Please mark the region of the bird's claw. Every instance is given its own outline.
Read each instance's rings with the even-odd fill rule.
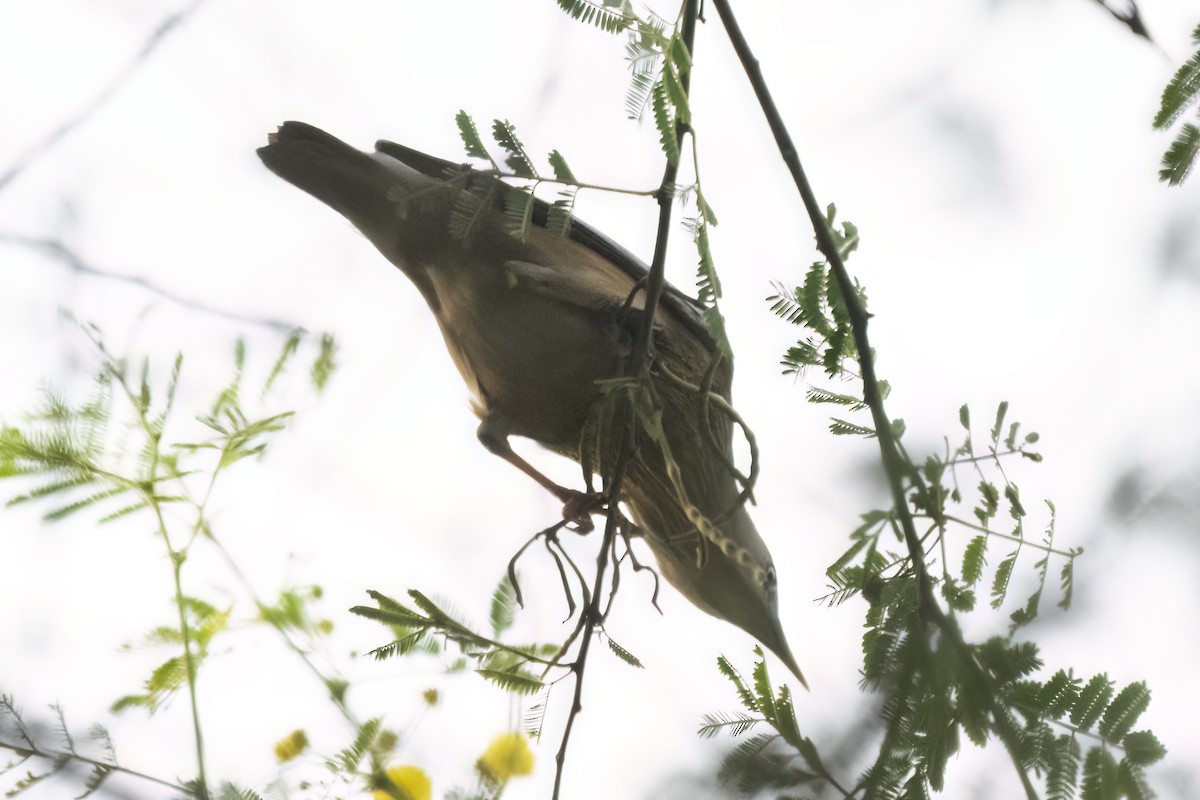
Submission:
[[[594,530],[594,524],[591,519],[591,515],[600,510],[604,500],[599,494],[591,494],[568,489],[563,489],[558,498],[563,501],[562,517],[574,525],[575,529],[581,533],[588,533]]]

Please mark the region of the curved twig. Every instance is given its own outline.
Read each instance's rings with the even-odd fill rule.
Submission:
[[[635,446],[636,416],[631,414],[623,445],[619,450],[608,485],[609,505],[603,540],[599,550],[592,599],[583,612],[583,633],[578,654],[570,666],[576,677],[572,702],[556,759],[556,773],[552,798],[559,800],[566,754],[574,724],[582,708],[583,678],[593,633],[601,620],[599,609],[601,590],[610,557],[611,542],[618,533],[620,516],[618,506],[625,474]],[[632,369],[635,376],[649,383],[654,317],[665,287],[665,263],[671,225],[673,197],[666,187],[675,185],[679,163],[668,158],[661,185],[665,188],[658,193],[659,213],[655,249],[645,288],[644,316],[625,373]],[[694,54],[694,37],[699,0],[686,0],[682,14],[681,39],[688,52]],[[690,70],[681,70],[679,78],[684,95],[688,93],[690,85]],[[685,133],[685,125],[677,120],[675,134],[680,139]]]
[[[1012,730],[996,698],[994,682],[979,662],[972,647],[965,641],[958,625],[946,615],[935,597],[924,556],[924,550],[905,496],[904,477],[910,473],[885,410],[867,332],[869,317],[857,294],[817,199],[804,171],[787,128],[772,98],[759,65],[732,13],[728,0],[712,0],[753,89],[802,200],[816,236],[818,248],[829,262],[851,322],[864,387],[864,400],[870,409],[895,512],[899,519],[917,583],[922,620],[929,620],[952,644],[965,668],[990,696],[996,732],[1012,755],[1026,796],[1033,800],[1039,797],[1026,770],[1019,765],[1019,732]]]
[[[725,520],[739,507],[749,501],[753,502],[753,490],[759,475],[759,452],[756,438],[752,430],[723,396],[711,390],[711,374],[706,374],[706,385],[698,386],[687,381],[674,373],[662,364],[657,364],[656,369],[681,388],[696,393],[702,397],[702,410],[704,414],[704,424],[715,453],[735,477],[744,487],[731,507],[717,516],[713,521],[715,525]],[[713,437],[707,414],[710,402],[733,421],[742,431],[750,451],[751,465],[749,476],[743,476],[733,463],[719,447]]]

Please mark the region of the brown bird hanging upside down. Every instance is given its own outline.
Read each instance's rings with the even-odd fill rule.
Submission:
[[[615,455],[617,434],[591,454],[582,443],[602,391],[599,383],[620,375],[641,323],[644,292],[635,290],[648,271],[637,258],[584,223],[573,221],[566,237],[546,229],[547,206],[539,201],[523,241],[511,233],[499,202],[483,209],[463,235],[452,236],[450,218],[465,186],[492,188],[494,198],[508,191],[494,179],[388,141],[377,142],[375,153],[364,153],[307,124],[286,121],[257,152],[268,169],[345,216],[418,287],[437,320],[452,358],[474,395],[481,442],[567,502],[579,495],[557,486],[509,449],[509,435],[528,437],[555,452],[603,469]],[[739,488],[731,469],[733,422],[714,402],[704,403],[702,385],[727,402],[733,373],[728,359],[716,361],[718,349],[704,328],[696,302],[669,286],[655,315],[653,380],[669,454],[642,431],[627,470],[623,496],[667,580],[696,606],[745,630],[769,648],[804,682],[778,620],[775,569],[769,552],[739,498]]]

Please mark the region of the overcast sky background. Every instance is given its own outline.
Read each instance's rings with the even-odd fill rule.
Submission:
[[[17,421],[46,381],[80,392],[97,364],[83,336],[60,320],[60,308],[103,329],[114,352],[148,356],[163,378],[176,352],[186,354],[177,414],[185,424],[230,376],[233,340],[247,337],[253,373],[265,374],[283,338],[264,318],[338,336],[340,371],[318,400],[296,379],[282,401],[300,415],[262,462],[241,464],[213,500],[213,524],[264,597],[292,584],[321,583],[337,632],[331,648],[355,682],[351,705],[408,733],[402,758],[431,772],[437,796],[464,781],[489,740],[521,717],[519,705],[472,675],[445,678],[434,663],[349,661],[344,654],[385,643],[384,629],[345,614],[371,587],[398,596],[409,586],[441,593],[474,619],[486,619],[488,596],[517,546],[558,514],[553,499],[477,445],[466,393],[418,292],[342,219],[263,169],[253,151],[283,119],[307,120],[363,148],[384,137],[451,159],[462,159],[453,114],[511,119],[534,155],[560,148],[581,180],[650,189],[663,169],[653,125],[626,121],[624,41],[571,21],[549,0],[478,2],[207,0],[185,19],[94,114],[0,190],[0,420]],[[1155,179],[1168,136],[1149,129],[1162,87],[1184,57],[1200,11],[1183,0],[1141,6],[1160,50],[1133,36],[1090,0],[814,4],[784,1],[736,6],[820,198],[859,226],[863,240],[849,267],[868,289],[880,374],[891,382],[890,413],[907,421],[907,448],[918,455],[958,437],[957,407],[967,401],[980,421],[1008,399],[1011,417],[1040,432],[1046,463],[1015,468],[1036,531],[1044,496],[1058,505],[1058,544],[1088,548],[1077,567],[1077,605],[1067,616],[1050,607],[1034,629],[1048,665],[1149,683],[1155,698],[1144,720],[1172,751],[1155,775],[1162,797],[1196,797],[1197,544],[1200,396],[1194,346],[1200,329],[1200,180],[1170,191]],[[714,12],[698,32],[692,97],[706,191],[721,221],[713,236],[737,366],[734,400],[759,437],[763,470],[753,514],[780,567],[782,619],[813,690],[796,698],[802,730],[832,744],[866,702],[857,693],[862,601],[829,611],[814,601],[859,514],[885,501],[873,442],[830,437],[827,410],[803,402],[804,381],[779,376],[778,358],[798,333],[767,312],[772,280],[797,282],[815,255],[800,205]],[[106,714],[112,699],[134,691],[163,653],[117,651],[170,617],[170,570],[144,519],[96,529],[86,513],[70,524],[42,525],[36,506],[0,515],[0,690],[13,693],[32,718],[59,701],[75,726],[109,725],[123,765],[170,778],[194,773],[186,700],[154,716]],[[647,665],[640,672],[596,651],[570,753],[565,797],[699,797],[727,743],[695,739],[702,713],[737,707],[732,690],[711,665],[719,652],[749,670],[752,641],[664,590],[661,617],[649,607],[646,582],[627,580],[608,629]],[[27,0],[0,4],[0,175],[106,89],[175,5],[151,0]],[[271,744],[301,726],[322,755],[346,745],[350,733],[311,677],[266,628],[230,632],[200,677],[211,774],[260,788],[275,776]],[[651,201],[583,192],[577,213],[641,255],[651,253],[657,209]],[[998,748],[952,762],[947,797],[1012,798],[1018,785]],[[522,636],[553,641],[566,611],[550,566],[528,561]],[[570,686],[554,692],[535,777],[512,784],[505,798],[547,798]],[[215,556],[197,550],[186,571],[190,593],[252,609]],[[94,268],[158,288],[87,274],[12,239],[19,236],[58,239]],[[677,227],[668,270],[673,283],[691,291],[694,253]],[[578,469],[525,444],[521,449],[558,480],[573,481]],[[421,691],[440,687],[445,704],[421,715]],[[75,795],[59,783],[29,793],[40,799]],[[113,782],[143,798],[166,796],[141,783]],[[1006,617],[982,615],[973,634],[1003,627]],[[590,563],[594,538],[571,546]]]

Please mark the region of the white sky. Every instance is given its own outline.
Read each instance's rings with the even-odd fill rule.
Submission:
[[[1090,2],[740,3],[740,15],[822,202],[835,202],[864,238],[849,266],[868,288],[880,371],[894,386],[888,409],[907,421],[909,451],[922,453],[957,435],[957,406],[968,401],[979,421],[1006,398],[1016,419],[1041,432],[1045,465],[1018,471],[1028,508],[1049,496],[1059,508],[1059,544],[1089,547],[1078,567],[1078,608],[1065,618],[1053,610],[1036,632],[1048,664],[1149,682],[1156,695],[1145,719],[1172,751],[1159,775],[1161,797],[1190,797],[1182,772],[1200,762],[1190,665],[1197,658],[1195,515],[1119,527],[1105,511],[1114,480],[1141,468],[1148,488],[1195,485],[1200,383],[1196,371],[1199,182],[1170,191],[1155,180],[1167,136],[1149,130],[1162,86],[1186,55],[1197,8],[1185,2],[1144,3],[1143,13],[1166,54],[1133,37]],[[465,392],[418,293],[339,217],[263,170],[253,151],[282,119],[304,119],[364,148],[383,137],[458,160],[455,111],[512,120],[533,154],[561,149],[582,181],[650,188],[662,173],[654,130],[624,120],[623,41],[572,22],[548,0],[439,3],[209,0],[98,112],[0,192],[0,234],[59,237],[93,265],[233,314],[285,320],[339,337],[341,370],[319,401],[294,391],[300,419],[263,462],[242,464],[215,501],[214,525],[265,597],[292,583],[324,585],[339,655],[384,643],[383,630],[344,614],[371,587],[399,596],[408,586],[436,591],[482,621],[489,592],[524,537],[555,519],[555,501],[478,446]],[[861,601],[830,611],[813,603],[859,514],[883,500],[871,443],[831,439],[825,410],[803,403],[804,383],[778,376],[777,359],[797,333],[766,312],[771,280],[796,281],[814,257],[810,230],[714,12],[697,36],[693,101],[707,193],[722,223],[713,234],[738,369],[734,400],[759,437],[764,468],[754,515],[780,566],[783,621],[813,690],[796,702],[802,729],[822,742],[857,708]],[[120,654],[116,648],[169,618],[169,570],[144,521],[96,530],[87,520],[43,527],[34,508],[19,508],[0,517],[0,689],[14,693],[31,715],[57,700],[81,730],[95,720],[110,725],[123,765],[170,777],[193,771],[185,701],[149,720],[136,713],[108,719],[106,705],[137,687],[161,653]],[[599,651],[590,667],[566,782],[565,797],[692,797],[670,781],[681,773],[711,774],[723,745],[694,738],[702,712],[736,707],[731,689],[709,664],[721,652],[749,668],[751,641],[664,590],[662,618],[647,607],[648,588],[627,580],[609,630],[648,666],[636,672]],[[127,283],[80,275],[32,250],[0,242],[0,419],[16,420],[46,380],[81,390],[93,363],[81,336],[59,322],[60,307],[101,326],[119,353],[131,344],[165,371],[177,350],[187,356],[179,408],[200,410],[229,374],[233,339],[248,336],[253,368],[265,371],[280,344],[275,332],[184,307]],[[173,5],[149,1],[28,0],[0,5],[0,171],[103,90]],[[211,772],[258,788],[273,776],[272,742],[304,726],[320,753],[343,746],[349,734],[310,677],[264,628],[234,631],[201,676]],[[357,711],[412,733],[403,755],[434,775],[436,797],[464,779],[486,743],[518,714],[506,696],[471,676],[443,678],[433,664],[343,662],[362,685],[350,698]],[[656,208],[648,201],[583,193],[578,213],[640,254],[651,252]],[[966,753],[953,763],[947,797],[1011,798],[1016,783],[1002,759]],[[554,574],[529,565],[526,590],[545,601],[520,622],[529,638],[555,639],[564,610]],[[570,687],[555,691],[535,777],[512,785],[505,798],[546,798]],[[234,582],[210,554],[189,565],[190,591],[219,601]],[[695,256],[677,228],[669,266],[673,282],[690,290]],[[426,687],[439,686],[447,700],[412,729]],[[577,470],[526,446],[539,465],[565,482]],[[1163,258],[1172,234],[1184,243],[1174,263]],[[29,797],[64,797],[61,783]]]

